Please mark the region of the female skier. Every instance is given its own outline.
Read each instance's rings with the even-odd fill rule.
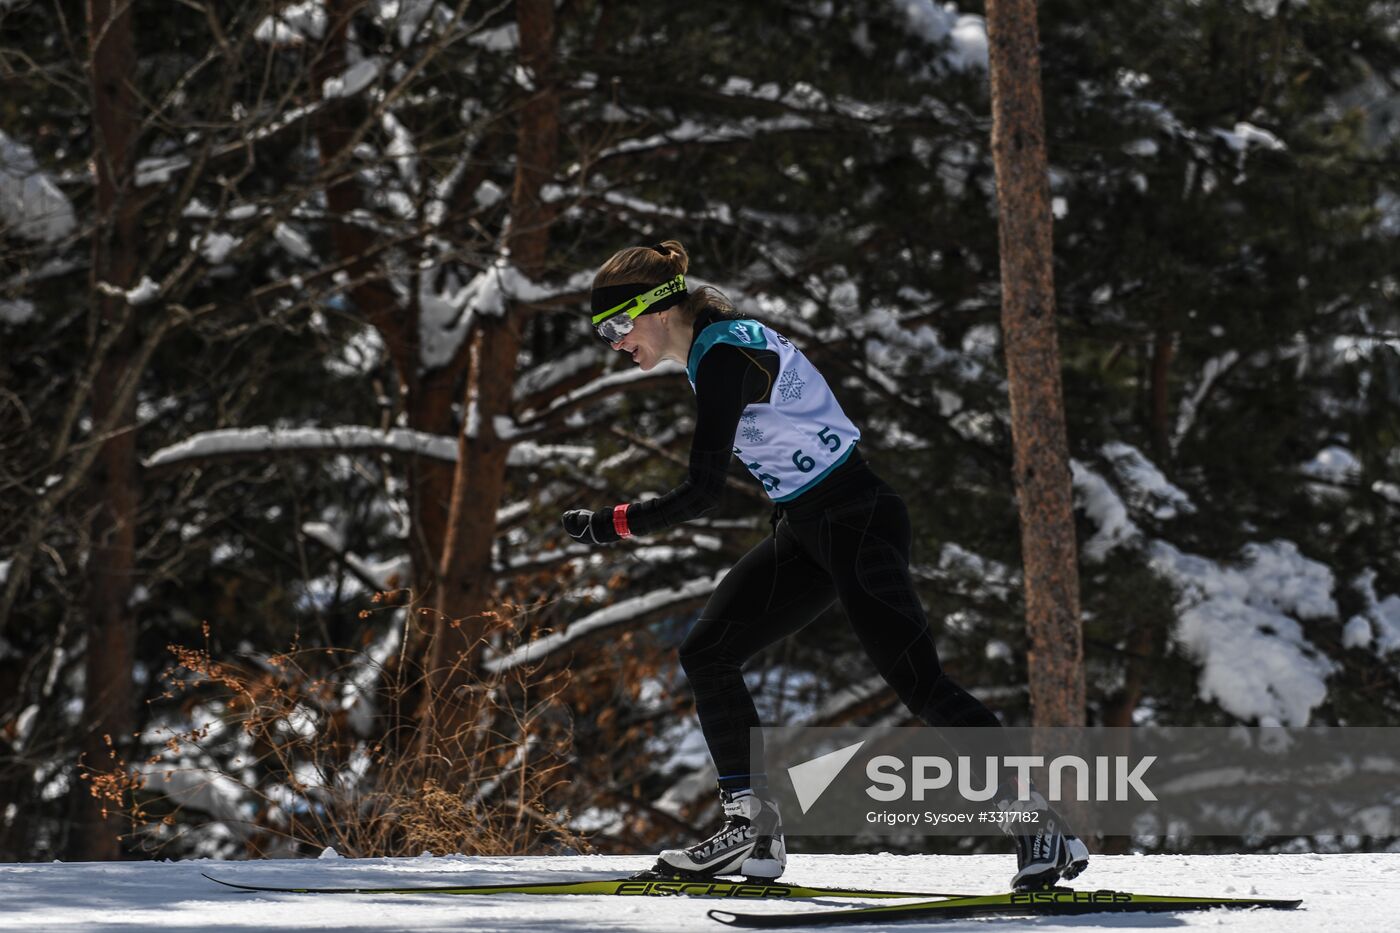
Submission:
[[[905,503],[864,461],[857,447],[861,432],[847,417],[822,375],[787,338],[761,322],[739,316],[718,291],[708,287],[691,292],[684,286],[689,257],[681,242],[670,240],[654,246],[622,249],[607,260],[594,278],[591,295],[592,325],[612,348],[629,354],[643,371],[668,358],[684,364],[698,404],[687,478],[661,498],[563,514],[563,527],[576,540],[599,544],[651,533],[700,516],[718,505],[731,456],[738,456],[775,504],[773,534],[748,552],[724,577],[680,647],[679,660],[690,681],[702,730],[717,771],[724,823],[714,835],[689,848],[662,851],[656,870],[685,877],[737,874],[762,880],[780,877],[786,864],[780,816],[762,773],[749,773],[749,729],[761,725],[740,668],[765,647],[800,630],[838,598],[864,649],[902,702],[932,727],[1000,726],[994,713],[945,675],[908,569],[912,533]],[[1001,781],[996,799],[1002,809],[1041,810],[1036,823],[999,824],[1016,836],[1018,861],[1013,888],[1043,888],[1077,875],[1087,864],[1088,851],[1033,789],[1020,801],[1013,782]]]

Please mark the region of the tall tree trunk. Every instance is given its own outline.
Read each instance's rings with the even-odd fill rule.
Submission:
[[[407,459],[410,520],[410,552],[412,559],[415,602],[432,601],[436,594],[439,565],[446,543],[454,474],[454,466],[438,458],[415,457]],[[411,429],[434,435],[449,436],[456,432],[453,403],[465,365],[437,369],[413,379],[406,398],[407,421]],[[416,657],[419,653],[415,648],[409,652]]]
[[[1082,635],[1078,593],[1077,557],[1055,317],[1052,260],[1052,226],[1040,83],[1036,9],[1033,0],[987,0],[993,118],[992,142],[998,197],[1004,342],[1010,390],[1015,479],[1021,525],[1028,626],[1031,644],[1028,664],[1033,722],[1037,725],[1083,725],[1085,714]]]
[[[383,274],[376,274],[369,256],[378,243],[370,230],[348,220],[366,204],[365,191],[344,157],[366,112],[362,96],[325,99],[314,123],[322,168],[331,170],[326,185],[332,242],[338,259],[350,262],[346,270],[353,284],[347,293],[365,321],[377,329],[394,366],[407,427],[420,432],[448,437],[457,430],[453,404],[468,369],[473,349],[466,341],[451,359],[431,369],[424,366],[419,328],[419,305],[413,297],[401,302]],[[440,599],[438,574],[446,548],[455,472],[453,465],[432,457],[406,457],[406,481],[409,516],[409,553],[411,560],[411,605],[414,609],[434,606]],[[390,741],[397,754],[405,754],[417,736],[430,732],[418,716],[424,711],[425,683],[418,673],[398,669],[400,664],[433,666],[436,624],[415,614],[414,619],[429,624],[408,626],[406,648],[386,664],[385,679],[404,686],[392,695]],[[342,75],[347,67],[347,36],[351,17],[362,4],[357,0],[326,0],[328,27],[325,41],[312,64],[312,86],[322,88],[326,79]]]
[[[498,509],[503,497],[511,440],[497,434],[496,419],[510,415],[525,309],[509,305],[501,316],[479,315],[473,325],[471,369],[463,405],[468,417],[459,438],[459,454],[452,490],[451,508],[439,572],[436,631],[428,671],[439,706],[433,718],[440,733],[453,734],[476,720],[477,712],[461,687],[473,677],[493,591],[492,554]],[[540,198],[541,188],[556,174],[559,145],[559,103],[554,81],[555,10],[553,0],[518,0],[516,5],[520,42],[520,63],[534,86],[521,111],[516,147],[516,169],[505,249],[511,262],[527,276],[538,277],[545,267],[550,227],[557,211]]]
[[[90,44],[90,88],[94,127],[94,158],[98,223],[93,240],[93,306],[97,321],[94,335],[114,326],[122,331],[98,372],[92,390],[92,423],[103,424],[118,401],[118,384],[133,364],[136,324],[122,298],[97,287],[99,283],[125,290],[135,285],[139,231],[137,212],[130,186],[134,144],[139,124],[136,94],[130,83],[137,69],[132,32],[132,4],[110,0],[88,0],[87,27]],[[88,607],[82,759],[87,768],[101,770],[113,767],[112,751],[124,757],[133,728],[134,621],[128,606],[133,582],[138,496],[134,393],[118,415],[116,432],[102,443],[93,477],[91,548],[88,560]],[[71,858],[84,861],[117,859],[121,821],[84,781],[75,786],[75,822],[70,848]]]

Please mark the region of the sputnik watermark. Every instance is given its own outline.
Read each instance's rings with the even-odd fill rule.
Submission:
[[[930,791],[942,791],[953,786],[956,772],[956,792],[964,801],[983,802],[996,798],[999,787],[998,775],[1015,774],[1016,801],[1030,800],[1031,769],[1048,768],[1048,778],[1044,797],[1052,803],[1068,799],[1124,802],[1135,798],[1153,802],[1158,799],[1142,779],[1157,756],[1143,756],[1134,764],[1128,756],[1094,756],[1091,760],[1075,755],[1060,755],[1047,763],[1043,755],[987,756],[974,769],[971,756],[957,756],[956,766],[943,756],[915,756],[908,762],[896,756],[882,755],[871,758],[866,764],[866,774],[871,783],[866,792],[873,799],[885,802],[906,799],[923,802]],[[1066,771],[1073,772],[1073,794],[1065,794]],[[977,772],[984,776],[983,787],[973,787]],[[907,781],[902,773],[907,763],[912,778]]]
[[[773,727],[751,730],[750,772],[767,774],[788,835],[997,834],[1037,812],[1069,818],[1077,831],[1122,835],[1400,835],[1400,728],[1259,727],[1142,727],[1046,728]]]
[[[1043,755],[987,756],[975,764],[971,756],[957,756],[954,762],[943,756],[915,755],[908,760],[892,755],[877,755],[866,761],[865,772],[870,783],[864,792],[873,800],[883,802],[907,800],[921,802],[952,787],[962,800],[976,802],[993,801],[1002,785],[997,775],[1015,778],[1006,785],[1015,789],[1015,801],[1029,801],[1033,770],[1047,769],[1045,799],[1053,803],[1068,799],[1123,802],[1131,800],[1156,801],[1157,797],[1143,779],[1157,756],[1095,756],[1091,759],[1075,755],[1060,755],[1047,762]],[[787,769],[803,813],[807,813],[864,743],[860,742],[794,765]],[[982,787],[973,786],[981,774]]]

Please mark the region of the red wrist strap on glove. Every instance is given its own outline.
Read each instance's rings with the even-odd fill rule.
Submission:
[[[627,516],[628,504],[614,506],[612,515],[614,528],[620,538],[630,537],[632,534],[628,525]]]

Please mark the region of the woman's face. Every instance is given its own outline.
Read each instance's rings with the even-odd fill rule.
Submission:
[[[644,314],[635,319],[633,329],[617,342],[612,344],[613,349],[631,354],[636,364],[644,371],[650,370],[663,359],[670,358],[675,359],[674,350],[670,345],[670,330],[662,320],[663,314]]]

